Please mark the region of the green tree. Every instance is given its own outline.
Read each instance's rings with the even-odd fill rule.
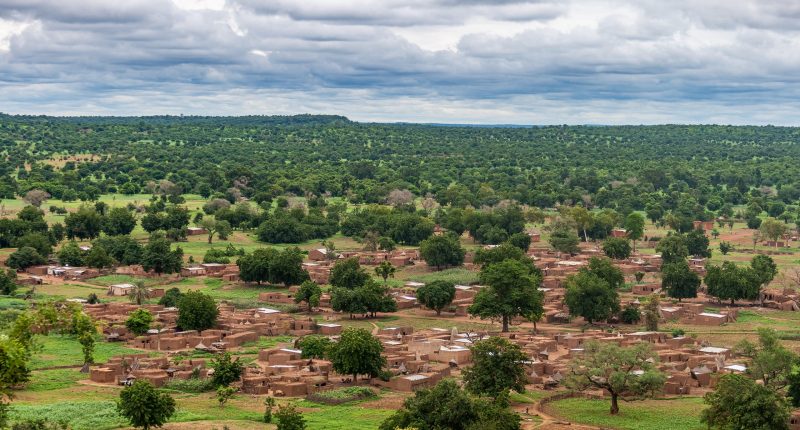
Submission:
[[[620,315],[620,322],[627,324],[636,324],[641,320],[642,316],[640,310],[634,305],[627,305],[622,311]]]
[[[458,238],[453,234],[446,234],[439,236],[432,236],[420,243],[420,254],[429,266],[432,266],[439,270],[444,267],[457,266],[463,264],[465,252],[461,246]]]
[[[133,285],[133,289],[128,293],[128,297],[131,302],[139,306],[143,306],[150,296],[150,290],[145,284],[143,280],[136,280]]]
[[[128,235],[132,232],[136,225],[136,218],[127,208],[121,207],[117,207],[111,209],[102,221],[102,231],[109,236]]]
[[[615,415],[619,413],[618,399],[623,395],[646,396],[658,393],[666,381],[665,375],[657,370],[656,364],[658,356],[653,353],[649,344],[644,343],[624,348],[614,343],[600,343],[596,341],[588,341],[583,345],[584,353],[570,363],[570,374],[567,378],[566,385],[571,388],[581,391],[589,389],[598,389],[607,391],[611,397],[610,414]]]
[[[701,412],[701,421],[707,425],[709,429],[730,430],[788,430],[789,411],[785,398],[771,389],[758,385],[751,379],[743,375],[729,374],[721,377],[714,391],[707,393],[704,397],[704,402],[710,406]]]
[[[660,298],[658,294],[651,294],[643,307],[643,316],[645,320],[645,328],[649,331],[658,331],[658,326],[660,318]]]
[[[441,311],[449,305],[455,297],[456,290],[454,283],[442,280],[438,280],[429,283],[417,289],[416,296],[420,303],[432,310],[436,311],[437,316],[441,315]]]
[[[697,297],[697,291],[701,283],[699,276],[690,269],[686,261],[679,261],[674,263],[664,264],[662,268],[662,288],[669,297],[676,298],[680,301],[684,298],[692,298]]]
[[[297,347],[302,351],[301,356],[302,358],[317,359],[325,359],[328,350],[332,344],[331,340],[327,336],[317,335],[308,335],[300,339],[297,343]]]
[[[508,243],[505,243],[495,247],[487,249],[478,249],[475,254],[474,263],[483,267],[493,264],[502,262],[506,260],[516,260],[521,262],[530,268],[530,273],[541,276],[541,271],[536,267],[531,259],[520,249]]]
[[[274,417],[277,418],[277,430],[304,430],[306,426],[305,420],[300,412],[296,410],[293,405],[280,405]]]
[[[177,307],[180,300],[183,294],[179,288],[174,287],[165,291],[165,294],[159,299],[158,304],[167,307]]]
[[[768,328],[758,328],[758,345],[753,344],[746,339],[739,342],[734,349],[740,355],[751,360],[747,368],[747,373],[755,379],[762,381],[763,385],[775,391],[781,391],[791,382],[791,375],[798,360],[798,355],[782,345],[776,331]]]
[[[758,254],[751,259],[750,266],[759,278],[760,284],[762,287],[766,287],[775,277],[778,273],[778,269],[776,264],[770,256],[762,254]]]
[[[350,289],[355,289],[366,284],[371,277],[360,265],[357,258],[349,258],[340,261],[335,264],[331,271],[329,282],[331,286]]]
[[[729,242],[723,241],[719,243],[719,249],[720,251],[723,255],[727,255],[732,249],[733,251],[733,245]]]
[[[563,253],[567,253],[571,255],[577,254],[580,250],[578,244],[580,240],[577,235],[572,229],[561,228],[551,232],[549,240],[550,245],[556,250]]]
[[[68,215],[65,219],[66,236],[70,239],[76,238],[81,239],[93,239],[99,236],[103,222],[103,218],[92,206],[81,206],[77,211]]]
[[[117,403],[117,409],[118,413],[127,419],[133,427],[140,428],[147,430],[153,427],[160,427],[170,418],[175,414],[176,408],[174,399],[168,394],[157,391],[148,381],[142,380],[136,380],[132,385],[124,388],[120,393],[120,397]]]
[[[663,264],[667,264],[684,260],[688,257],[689,251],[683,237],[679,235],[672,234],[660,240],[656,246],[656,250],[662,257]]]
[[[16,272],[10,269],[6,270],[0,269],[0,295],[13,295],[18,287],[17,282],[17,277]]]
[[[523,363],[529,359],[518,346],[501,337],[491,337],[491,338],[477,342],[471,347],[473,365],[463,371],[465,387],[468,391],[480,396],[489,396],[495,399],[509,390],[513,390],[519,393],[524,393],[527,377]]]
[[[593,274],[606,281],[611,288],[618,289],[624,287],[625,283],[624,273],[608,259],[604,258],[593,257],[589,259],[587,266],[579,270]]]
[[[566,209],[566,215],[572,219],[580,230],[582,230],[584,237],[584,241],[588,242],[589,239],[587,234],[587,230],[592,227],[593,222],[594,218],[593,218],[591,213],[585,208],[580,206],[575,206]],[[564,252],[569,252],[567,251],[561,251]]]
[[[388,285],[388,277],[394,277],[396,270],[395,266],[388,261],[384,260],[374,269],[376,275],[380,276],[384,280],[384,285]]]
[[[39,254],[45,257],[49,256],[52,252],[52,246],[50,237],[47,234],[39,232],[29,232],[20,237],[16,242],[16,248],[29,247],[36,249]]]
[[[177,325],[184,330],[196,330],[200,331],[214,327],[216,324],[219,312],[213,298],[199,291],[189,291],[182,296],[178,303],[178,314]]]
[[[30,351],[23,342],[16,338],[4,336],[0,336],[0,393],[8,395],[10,389],[16,387],[29,381],[31,375],[31,371],[29,365]]]
[[[269,395],[264,401],[265,409],[263,419],[264,423],[272,423],[273,419],[273,410],[275,406],[275,399]]]
[[[273,258],[269,261],[268,281],[273,284],[283,284],[287,286],[295,284],[299,284],[309,279],[308,273],[302,268],[303,256],[302,252],[296,247],[290,247],[273,254]]]
[[[786,230],[786,224],[783,222],[771,217],[769,217],[762,221],[758,228],[762,236],[767,238],[772,241],[777,241],[785,234]]]
[[[232,233],[232,229],[231,225],[228,221],[224,220],[218,220],[210,218],[205,218],[200,222],[200,226],[206,230],[208,235],[208,244],[211,244],[213,239],[214,235],[218,235],[221,239],[225,239]]]
[[[581,271],[577,274],[568,276],[566,282],[566,290],[564,302],[569,308],[570,315],[583,317],[589,324],[607,319],[619,312],[620,306],[617,290],[609,285],[607,281],[592,273],[585,271]]]
[[[756,300],[759,296],[761,284],[761,279],[756,271],[749,267],[738,267],[733,262],[727,261],[720,266],[715,265],[708,267],[704,281],[708,288],[707,294],[722,300],[729,300],[732,306],[736,300]]]
[[[84,265],[84,256],[77,242],[73,241],[69,241],[63,245],[56,255],[60,264],[76,267]]]
[[[506,260],[499,263],[488,265],[481,270],[480,277],[481,282],[488,287],[480,290],[468,310],[470,314],[486,319],[500,318],[502,325],[502,332],[508,332],[510,319],[516,316],[527,317],[543,306],[543,295],[538,289],[542,279],[537,275],[530,273],[530,267],[521,262],[516,260]]]
[[[294,298],[295,303],[307,302],[308,308],[308,312],[311,312],[313,308],[319,306],[322,291],[320,286],[316,283],[308,279],[301,284]]]
[[[618,260],[623,260],[629,258],[631,253],[631,246],[628,240],[624,238],[610,237],[603,242],[602,248],[604,253],[610,258]]]
[[[179,246],[176,250],[171,250],[170,242],[165,238],[159,236],[151,237],[150,240],[143,250],[141,263],[145,271],[153,271],[158,274],[167,274],[180,272],[183,262],[183,252]]]
[[[380,425],[379,430],[396,430],[402,428],[424,430],[437,430],[441,429],[456,430],[476,430],[489,429],[520,430],[520,417],[499,402],[490,401],[475,398],[460,388],[458,384],[452,379],[444,379],[432,388],[421,389],[415,392],[414,396],[406,398],[402,407]]]
[[[255,282],[259,284],[266,282],[271,278],[270,273],[271,264],[278,252],[276,249],[270,248],[255,249],[252,253],[240,257],[237,262],[240,272],[240,279],[246,282]]]
[[[627,237],[633,242],[633,247],[634,253],[636,250],[636,241],[641,239],[644,235],[645,219],[640,213],[632,212],[626,217],[625,221],[624,226],[626,230]]]
[[[216,397],[220,408],[224,408],[225,404],[230,400],[237,391],[237,388],[229,386],[223,386],[221,385],[217,387],[216,393]]]
[[[140,308],[131,313],[125,323],[125,326],[133,333],[138,336],[144,335],[149,329],[151,324],[154,320],[153,316],[149,310]]]
[[[226,352],[225,353],[216,355],[211,361],[210,365],[214,370],[211,380],[214,385],[219,387],[221,386],[226,387],[240,379],[244,371],[244,367],[240,361],[239,358],[233,359],[230,353]]]
[[[711,257],[711,252],[709,248],[709,240],[702,229],[694,229],[686,234],[684,239],[689,255],[708,258]]]
[[[46,263],[46,259],[42,256],[32,247],[23,247],[10,254],[6,262],[6,266],[16,269],[24,269],[32,266],[41,265]]]
[[[518,248],[524,252],[526,252],[529,250],[531,242],[531,236],[527,233],[521,233],[515,233],[509,236],[507,243],[513,246]]]
[[[379,375],[387,362],[382,355],[383,347],[380,341],[367,330],[356,328],[346,328],[341,335],[339,341],[331,346],[328,353],[328,358],[331,362],[334,370],[340,374],[352,374],[354,383],[360,374],[372,377]]]
[[[106,251],[105,248],[99,245],[94,245],[89,251],[84,259],[84,263],[89,267],[96,268],[105,268],[110,267],[114,264],[113,260]]]

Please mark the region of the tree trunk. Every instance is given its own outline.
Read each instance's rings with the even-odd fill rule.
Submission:
[[[633,251],[635,254],[636,250],[636,240],[631,241],[633,242]]]
[[[538,333],[537,324],[537,322],[535,321],[533,321],[534,333],[534,334]]]
[[[437,309],[436,311],[436,315],[439,316],[441,315],[441,309]]]
[[[584,235],[584,240],[587,244],[588,242],[588,237],[586,229],[584,227],[583,231]]]
[[[612,415],[616,415],[619,413],[618,398],[618,394],[614,393],[611,393],[611,401],[610,414]]]
[[[735,299],[731,298],[730,301],[730,305],[733,306],[734,306],[735,302]]]
[[[357,373],[354,373],[353,376],[353,384],[355,385],[357,382]]]
[[[507,316],[503,316],[502,319],[502,332],[509,332],[509,317]]]

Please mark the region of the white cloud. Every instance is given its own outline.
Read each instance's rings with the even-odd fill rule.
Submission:
[[[195,113],[219,114],[321,112],[346,114],[356,119],[438,122],[520,122],[567,123],[668,122],[797,123],[798,113],[800,45],[800,5],[790,0],[693,1],[621,0],[504,0],[302,0],[173,0],[168,3],[157,0],[106,1],[0,0],[0,90],[4,95],[2,110],[37,113],[178,113],[192,105]]]

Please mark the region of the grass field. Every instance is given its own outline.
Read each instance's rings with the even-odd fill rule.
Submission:
[[[83,356],[80,344],[73,336],[51,335],[45,336],[36,336],[35,341],[41,348],[39,352],[32,357],[31,364],[31,369],[39,369],[63,366],[81,366],[83,363]],[[95,347],[94,357],[96,362],[103,363],[113,356],[127,354],[132,354],[141,353],[142,351],[129,348],[120,343],[111,343],[97,340]]]
[[[570,398],[554,402],[547,405],[547,411],[557,417],[577,423],[590,425],[619,430],[702,430],[707,428],[700,423],[699,415],[704,406],[701,398],[693,397],[668,400],[651,400],[628,402],[621,402],[619,415],[613,416],[609,414],[610,401],[579,398]]]

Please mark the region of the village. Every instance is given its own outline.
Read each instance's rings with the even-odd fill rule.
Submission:
[[[497,335],[518,346],[528,358],[524,365],[529,389],[548,393],[555,399],[570,392],[562,383],[570,371],[570,363],[584,353],[583,345],[589,341],[628,347],[646,342],[658,356],[657,368],[668,377],[658,398],[696,397],[712,391],[722,374],[746,374],[749,359],[736,355],[732,345],[716,343],[702,335],[685,335],[683,331],[641,331],[641,326],[614,322],[588,326],[579,318],[572,318],[564,302],[566,278],[579,272],[593,258],[606,258],[597,243],[581,243],[579,252],[573,255],[561,253],[542,242],[539,231],[529,231],[531,246],[526,254],[543,274],[540,290],[544,295],[544,314],[536,327],[519,316],[512,321],[513,330],[504,334],[490,321],[477,321],[467,313],[482,285],[457,285],[453,300],[439,317],[418,302],[415,292],[426,284],[410,278],[389,289],[399,315],[426,316],[426,327],[369,323],[369,329],[382,345],[388,374],[380,378],[364,375],[355,383],[350,375],[337,374],[327,359],[305,358],[297,342],[309,335],[324,336],[335,342],[353,319],[332,310],[330,293],[324,292],[312,313],[280,310],[296,303],[297,285],[260,292],[250,308],[219,302],[216,327],[200,331],[177,331],[178,308],[154,304],[137,305],[124,299],[137,287],[129,283],[110,284],[100,303],[90,304],[82,297],[70,297],[101,327],[103,340],[141,352],[114,356],[91,367],[86,378],[90,383],[111,386],[126,386],[141,379],[162,388],[172,381],[210,378],[209,357],[226,352],[234,354],[266,337],[285,340],[273,347],[261,348],[234,386],[243,394],[281,398],[305,398],[321,392],[357,384],[408,395],[424,388],[431,388],[443,379],[461,376],[461,371],[472,364],[471,345]],[[622,272],[631,288],[620,295],[622,305],[638,307],[647,296],[662,295],[658,310],[660,323],[674,327],[719,327],[735,324],[742,306],[721,306],[701,290],[696,298],[678,302],[663,299],[660,278],[661,256],[651,252],[657,243],[643,242],[630,258],[612,262]],[[351,258],[369,270],[386,261],[398,270],[430,271],[416,249],[408,248],[385,252],[350,250],[333,251],[325,248],[310,247],[302,266],[314,282],[327,285],[333,265]],[[120,275],[144,278],[156,276],[137,266],[121,266],[110,269],[46,265],[30,267],[19,276],[19,282],[46,291],[49,285],[69,281],[86,281],[99,276]],[[171,282],[217,279],[228,285],[242,286],[237,264],[189,264],[167,279]],[[745,306],[793,312],[798,310],[798,295],[790,288],[774,287],[764,289],[759,300]],[[145,334],[137,336],[125,328],[126,319],[140,308],[151,312],[155,319]],[[701,276],[705,274],[707,258],[689,258],[690,269]],[[526,417],[546,416],[544,402],[525,409]],[[162,298],[170,284],[148,288],[148,299]],[[474,250],[466,252],[464,268],[475,271]],[[790,429],[800,429],[800,412],[792,415]],[[784,249],[797,238],[786,237],[786,243],[764,245]],[[696,227],[710,232],[714,223],[697,223]],[[612,230],[612,237],[626,237],[623,229]],[[588,394],[603,397],[609,393],[597,390]]]

